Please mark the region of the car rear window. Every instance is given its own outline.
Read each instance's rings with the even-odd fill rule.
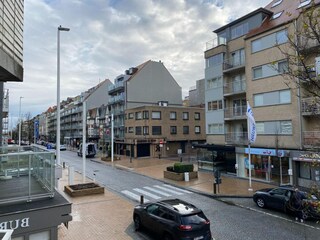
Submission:
[[[203,213],[204,212],[200,212],[200,213],[189,215],[181,216],[181,218],[182,224],[186,225],[193,224],[204,224],[207,220],[207,219]]]

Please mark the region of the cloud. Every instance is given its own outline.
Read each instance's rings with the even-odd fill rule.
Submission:
[[[24,96],[22,108],[22,113],[30,112],[34,116],[41,113],[56,104],[57,60],[57,29],[59,25],[70,28],[70,32],[60,32],[61,86],[61,100],[77,95],[107,78],[112,81],[130,67],[138,65],[148,60],[161,60],[182,88],[185,96],[191,86],[195,85],[195,81],[204,77],[204,61],[203,54],[206,42],[214,38],[213,30],[227,23],[228,19],[232,19],[240,17],[259,7],[266,5],[270,0],[251,1],[247,0],[240,1],[222,0],[117,0],[29,0],[25,3],[24,28],[24,83],[8,83],[4,86],[10,90],[10,114],[17,117],[19,108],[19,97]]]

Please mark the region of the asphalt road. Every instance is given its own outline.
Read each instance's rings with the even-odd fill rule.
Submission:
[[[240,198],[231,198],[217,199],[184,189],[180,188],[176,188],[161,181],[132,172],[115,168],[111,166],[99,163],[91,159],[86,159],[86,172],[88,177],[93,178],[98,182],[109,190],[124,197],[129,201],[132,201],[138,204],[140,195],[144,195],[146,200],[151,200],[158,197],[159,199],[177,197],[200,207],[211,221],[211,229],[214,239],[232,240],[241,239],[255,240],[260,239],[270,240],[279,239],[291,240],[312,239],[320,239],[320,227],[315,221],[309,221],[302,223],[294,221],[293,216],[288,216],[282,213],[270,210],[260,209],[255,205],[252,199]],[[61,158],[69,166],[73,166],[77,171],[82,172],[82,158],[77,156],[75,152],[65,151],[61,153]],[[155,239],[155,236],[143,232],[133,234],[132,239]],[[171,195],[166,196],[162,194]]]

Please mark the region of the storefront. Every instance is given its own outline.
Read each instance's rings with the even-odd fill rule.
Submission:
[[[256,148],[250,148],[251,162],[251,167],[250,165],[252,179],[255,179],[268,182],[276,183],[280,185],[285,184],[292,184],[292,166],[291,161],[289,157],[290,152],[285,150],[268,149]],[[249,178],[249,148],[236,148],[236,154],[237,162],[235,167],[237,170],[237,177]]]

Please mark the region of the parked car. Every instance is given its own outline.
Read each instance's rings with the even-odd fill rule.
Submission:
[[[60,151],[66,151],[67,150],[66,146],[62,144],[61,146],[60,144]]]
[[[96,154],[97,153],[95,144],[93,143],[87,143],[86,146],[86,157],[94,157]],[[80,156],[82,156],[82,143],[81,143],[77,151],[77,155]]]
[[[281,187],[261,189],[255,192],[253,196],[253,200],[257,205],[258,207],[263,208],[270,208],[282,211],[287,213],[296,215],[298,211],[300,211],[302,219],[306,219],[311,218],[320,219],[320,202],[315,195],[309,194],[303,191],[300,191],[295,188],[291,186],[279,186]],[[296,199],[301,201],[301,207],[297,208],[292,202],[292,197],[298,191],[298,195],[300,199]]]
[[[210,227],[210,222],[201,209],[198,208],[191,204],[179,199],[169,199],[156,202],[151,202],[138,205],[134,208],[133,215],[133,219],[136,232],[143,227],[153,232],[163,240],[189,239],[200,240],[211,240],[212,238]]]

